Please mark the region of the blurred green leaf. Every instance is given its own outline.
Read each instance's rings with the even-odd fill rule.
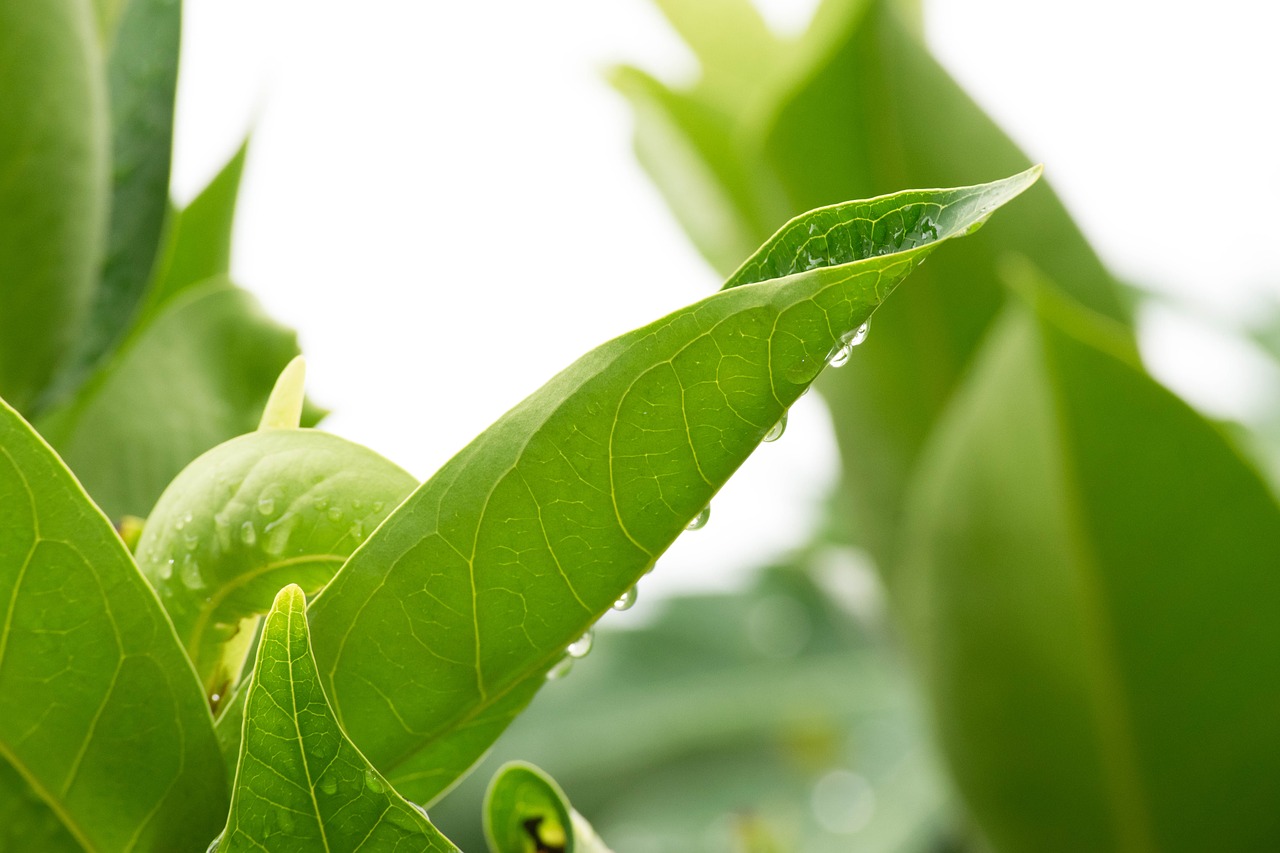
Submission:
[[[278,373],[298,352],[295,334],[266,317],[253,297],[225,280],[213,279],[179,293],[133,335],[69,402],[42,418],[36,425],[60,453],[96,501],[110,517],[147,516],[162,490],[194,457],[230,438],[254,430]]]
[[[544,689],[500,741],[482,767],[432,810],[436,823],[466,850],[481,844],[476,812],[483,792],[481,779],[506,760],[522,756],[549,770],[574,794],[575,803],[618,849],[717,853],[754,839],[776,838],[778,849],[823,853],[904,853],[936,850],[951,828],[946,790],[928,745],[909,685],[892,649],[873,626],[878,613],[870,565],[840,548],[820,550],[790,565],[771,567],[743,592],[697,595],[664,601],[651,622],[634,629],[611,629],[609,617],[599,627],[589,657],[576,661],[570,674]],[[858,786],[844,817],[832,823],[831,806],[823,799],[822,823],[812,807],[815,789],[826,779],[823,789]],[[835,589],[847,604],[836,606]]]
[[[82,329],[98,271],[106,223],[108,118],[93,11],[86,0],[51,0],[34,4],[26,0],[0,0],[0,109],[0,396],[28,412]]]
[[[295,585],[281,590],[266,621],[249,694],[243,741],[227,826],[216,849],[222,853],[269,850],[278,853],[342,850],[366,850],[393,853],[457,852],[455,847],[436,831],[423,813],[397,795],[345,736],[326,700],[310,648],[303,590]]]
[[[248,147],[247,139],[214,178],[186,208],[171,214],[162,252],[156,266],[154,280],[146,296],[143,312],[149,315],[184,289],[211,278],[229,274],[234,215]]]
[[[586,820],[574,810],[558,785],[536,766],[523,762],[511,762],[500,768],[490,784],[484,803],[485,836],[491,853],[611,853]]]
[[[181,27],[181,0],[125,0],[106,42],[106,66],[112,126],[112,194],[105,256],[88,324],[77,343],[75,372],[67,380],[70,388],[126,335],[133,323],[152,276],[167,210],[175,99]]]
[[[16,840],[18,850],[163,851],[198,849],[218,830],[226,810],[225,782],[208,708],[170,625],[114,530],[51,450],[15,412],[0,401],[0,576],[0,773],[0,841]]]
[[[568,646],[592,626],[701,512],[720,487],[902,278],[942,241],[957,236],[1036,180],[1035,169],[994,184],[951,191],[909,192],[818,212],[799,221],[761,251],[764,257],[799,257],[803,271],[752,283],[736,277],[731,288],[591,351],[503,417],[419,488],[345,564],[311,609],[316,653],[331,701],[350,737],[404,794],[425,802],[437,796],[474,762],[527,702]],[[918,222],[926,215],[938,223],[924,246],[904,238],[894,224]]]
[[[147,521],[136,553],[139,567],[157,591],[209,695],[224,698],[236,683],[259,617],[270,608],[279,588],[294,583],[313,594],[324,586],[351,553],[418,484],[412,476],[373,451],[331,435],[310,430],[274,429],[255,432],[219,445],[187,466],[168,486]]]
[[[933,440],[913,482],[895,593],[936,711],[942,742],[967,803],[998,850],[1271,850],[1280,832],[1280,732],[1274,724],[1280,709],[1274,674],[1280,666],[1280,573],[1280,506],[1222,433],[1142,372],[1124,329],[1062,298],[1033,271],[1019,266],[1011,272],[1032,306],[1014,305],[1005,312]]]

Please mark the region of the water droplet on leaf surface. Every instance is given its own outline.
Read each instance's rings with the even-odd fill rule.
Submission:
[[[686,529],[691,531],[701,529],[707,524],[710,514],[710,505],[706,505],[698,514],[698,515],[687,524]]]
[[[590,651],[592,647],[594,639],[594,632],[589,628],[579,639],[570,644],[567,648],[567,654],[572,658],[580,659],[586,656]]]
[[[384,785],[374,772],[370,770],[365,772],[365,785],[372,793],[381,793],[384,789]]]
[[[781,418],[766,433],[761,440],[764,442],[773,442],[781,438],[785,431],[788,420],[788,413],[784,412]]]
[[[259,499],[257,506],[259,513],[267,517],[275,512],[275,502],[273,498],[269,497],[264,497]]]
[[[327,515],[328,519],[333,522],[340,522],[343,517],[343,511],[337,507],[333,507],[328,510]]]
[[[546,680],[558,680],[564,678],[571,670],[575,659],[567,654],[554,665],[546,672]]]
[[[241,527],[241,539],[244,544],[250,546],[254,545],[257,540],[257,533],[252,521],[245,521]]]
[[[631,609],[634,605],[637,598],[637,587],[632,587],[622,594],[612,605],[612,609],[616,611],[625,611]]]

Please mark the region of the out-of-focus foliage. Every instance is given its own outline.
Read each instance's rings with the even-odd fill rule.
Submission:
[[[909,295],[878,313],[868,342],[849,367],[819,384],[834,416],[845,473],[832,526],[872,554],[884,579],[960,794],[997,850],[1265,850],[1280,830],[1271,802],[1280,772],[1280,753],[1268,723],[1280,696],[1268,674],[1280,667],[1274,579],[1280,518],[1274,495],[1234,442],[1269,453],[1274,433],[1232,428],[1232,438],[1150,380],[1137,358],[1127,320],[1133,296],[1112,281],[1046,185],[1029,195],[1026,216],[995,223],[955,253],[925,267]],[[735,251],[800,208],[893,183],[940,185],[1019,166],[1026,159],[927,54],[913,10],[884,0],[827,0],[804,36],[788,42],[763,35],[746,0],[713,24],[678,0],[659,4],[702,63],[703,77],[691,88],[675,89],[636,69],[620,69],[613,78],[635,107],[637,152],[699,250],[722,271]]]

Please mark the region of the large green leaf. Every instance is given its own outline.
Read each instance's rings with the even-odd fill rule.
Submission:
[[[107,42],[107,72],[112,128],[112,192],[109,228],[100,279],[88,325],[78,343],[76,368],[82,372],[94,364],[126,335],[142,302],[156,262],[167,209],[181,25],[181,0],[126,0]]]
[[[164,851],[199,849],[218,830],[226,809],[226,783],[209,713],[203,696],[162,609],[110,525],[51,450],[12,409],[0,401],[0,575],[0,812],[5,818],[4,834],[25,826],[30,833],[15,850]]]
[[[107,181],[107,115],[94,13],[87,0],[51,0],[34,4],[26,0],[0,0],[0,157],[0,396],[28,411],[81,330],[98,270],[106,219]]]
[[[457,849],[434,829],[423,813],[397,795],[345,736],[326,700],[310,648],[303,590],[295,585],[281,590],[266,621],[247,703],[247,713],[237,776],[226,829],[216,849],[222,853],[269,850],[278,853],[340,850],[379,853],[456,853]]]
[[[965,798],[997,849],[1004,851],[1270,850],[1280,835],[1280,729],[1280,620],[1280,506],[1222,433],[1142,372],[1123,329],[1062,299],[1024,270],[1015,274],[1030,286],[1034,312],[1018,305],[1005,313],[933,440],[913,482],[896,595],[934,705],[942,742]]]
[[[915,4],[878,0],[829,0],[822,5],[808,34],[792,43],[784,59],[767,64],[774,71],[751,98],[716,98],[719,118],[692,122],[683,115],[711,94],[704,88],[674,93],[651,81],[645,100],[628,90],[637,107],[637,144],[645,164],[698,247],[725,274],[731,246],[759,241],[777,224],[800,211],[901,186],[951,186],[1024,168],[1029,161],[929,55],[918,38]],[[1113,283],[1047,185],[1028,193],[1025,212],[1002,221],[921,269],[912,287],[879,314],[864,358],[819,383],[832,408],[844,466],[842,520],[851,526],[850,533],[886,567],[892,564],[903,491],[919,451],[1005,298],[995,268],[1001,255],[1012,250],[1037,259],[1063,291],[1104,314],[1120,317],[1123,312]]]
[[[537,767],[523,762],[512,762],[500,768],[489,787],[484,806],[485,833],[490,853],[611,853],[585,819],[573,809],[564,793],[554,781]]]
[[[320,591],[351,553],[418,484],[410,474],[372,451],[327,433],[296,429],[270,429],[235,438],[205,453],[182,471],[165,490],[147,521],[137,549],[137,563],[159,595],[214,705],[235,685],[259,616],[268,612],[279,589],[296,583],[309,593]]]
[[[366,755],[407,795],[424,802],[440,793],[485,750],[565,651],[642,576],[691,521],[896,285],[942,241],[959,235],[1035,181],[1038,169],[999,182],[961,190],[910,192],[816,212],[786,229],[760,253],[765,258],[795,257],[794,273],[753,282],[735,277],[733,287],[593,350],[505,415],[413,494],[346,563],[311,608],[314,643],[326,689],[344,727]]]
[[[108,516],[147,515],[165,486],[195,457],[223,441],[254,429],[278,373],[297,353],[296,335],[265,317],[254,297],[224,280],[214,279],[182,291],[116,353],[71,401],[36,424],[64,458]]]

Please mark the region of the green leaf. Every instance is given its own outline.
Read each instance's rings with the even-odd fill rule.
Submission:
[[[268,429],[230,440],[202,455],[177,476],[162,495],[148,519],[137,549],[138,566],[156,589],[214,707],[236,685],[260,616],[269,610],[279,589],[293,583],[314,594],[327,583],[349,555],[416,486],[416,479],[375,452],[329,434],[301,429]]]
[[[105,256],[88,326],[77,345],[75,371],[82,375],[124,338],[137,315],[155,266],[167,210],[175,100],[181,28],[181,0],[126,0],[107,42],[107,76],[110,99],[112,132],[112,198]],[[67,384],[77,384],[74,372]]]
[[[349,735],[399,789],[424,803],[444,790],[481,754],[530,697],[562,654],[642,576],[694,518],[869,315],[939,242],[965,233],[989,201],[1011,198],[1035,180],[1035,170],[994,184],[941,193],[907,193],[816,213],[814,228],[831,230],[825,245],[794,245],[789,235],[776,244],[814,253],[816,268],[726,290],[593,350],[505,415],[415,492],[347,562],[311,608],[315,647],[328,695]],[[857,217],[872,214],[883,224],[916,221],[926,212],[940,224],[933,243],[859,258],[861,245],[840,237],[867,231]],[[872,233],[896,241],[893,228],[875,228]],[[951,208],[970,211],[968,219],[949,216]]]
[[[248,145],[247,139],[220,171],[186,208],[171,214],[164,248],[156,267],[154,280],[147,294],[143,314],[151,315],[166,302],[186,288],[230,272],[233,222]]]
[[[114,530],[51,450],[13,410],[0,401],[0,586],[0,808],[7,828],[26,825],[34,830],[18,850],[163,851],[198,849],[218,830],[226,810],[226,786],[209,711],[170,625]]]
[[[1280,574],[1280,506],[1222,433],[1141,371],[1125,330],[1059,297],[1031,271],[1013,270],[1034,311],[1018,305],[1005,312],[933,440],[913,482],[895,593],[934,705],[943,743],[962,794],[997,850],[1269,850],[1280,831],[1280,731],[1274,724],[1280,709],[1274,674],[1280,667]]]
[[[488,790],[484,806],[486,839],[491,853],[611,853],[584,818],[573,810],[563,792],[555,782],[537,767],[523,762],[510,762],[498,770]]]
[[[345,736],[326,700],[309,644],[304,592],[295,585],[281,590],[266,621],[248,700],[244,734],[228,824],[217,849],[221,853],[268,850],[279,853],[339,850],[399,851],[456,853],[456,848],[434,829],[423,813],[397,795]]]
[[[107,211],[107,124],[105,87],[99,71],[100,59],[93,11],[86,0],[51,0],[34,4],[25,0],[0,0],[0,105],[0,275],[0,394],[20,409],[29,410],[82,329],[100,261]]]
[[[60,453],[108,516],[148,515],[161,491],[194,458],[220,442],[255,429],[277,374],[298,353],[295,334],[266,317],[253,297],[226,281],[216,279],[182,292],[127,342],[71,401],[40,420],[37,426]]]

